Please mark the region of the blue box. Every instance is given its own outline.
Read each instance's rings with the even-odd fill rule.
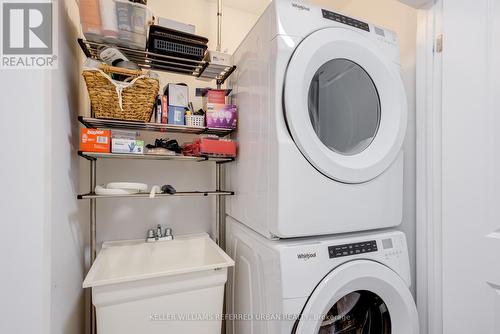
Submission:
[[[169,106],[168,107],[168,124],[183,125],[185,124],[185,107]]]

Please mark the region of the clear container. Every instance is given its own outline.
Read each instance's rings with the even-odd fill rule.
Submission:
[[[80,19],[84,36],[88,40],[96,42],[104,42],[118,45],[130,48],[144,50],[146,46],[148,28],[152,21],[153,17],[151,10],[145,5],[134,3],[124,0],[80,0]]]
[[[80,0],[79,5],[80,16],[80,20],[83,32],[86,39],[99,42],[102,41],[102,37],[100,7],[100,0]]]

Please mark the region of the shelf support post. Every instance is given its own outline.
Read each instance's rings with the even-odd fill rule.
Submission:
[[[216,196],[216,215],[215,238],[216,244],[220,246],[220,196]],[[216,167],[216,176],[215,181],[216,191],[218,191],[221,189],[220,186],[220,165],[216,163],[215,169]]]
[[[91,199],[90,202],[90,265],[91,267],[96,258],[96,221],[97,217],[96,212],[96,199]],[[95,191],[96,183],[96,169],[97,162],[95,159],[90,161],[90,193],[93,193]],[[93,305],[92,299],[92,295],[90,295],[90,330],[91,334],[96,334],[96,318],[95,309]]]
[[[223,249],[225,249],[225,196],[216,196],[216,229],[215,233],[216,237],[216,243]],[[224,191],[225,183],[225,169],[224,164],[216,163],[216,191]]]
[[[225,244],[226,224],[225,204],[226,196],[216,196],[216,242],[219,247],[225,251],[226,249]],[[225,189],[225,165],[220,163],[216,163],[216,190],[219,191]],[[222,320],[221,331],[222,334],[226,332],[226,320],[224,319]],[[227,313],[226,312],[226,297],[224,292],[223,307],[223,314]]]
[[[222,0],[218,0],[217,3],[217,42],[216,51],[221,52],[222,29]]]

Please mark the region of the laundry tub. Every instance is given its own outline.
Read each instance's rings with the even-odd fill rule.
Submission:
[[[221,317],[223,306],[224,285],[227,278],[227,268],[234,265],[234,261],[215,244],[207,234],[178,236],[174,240],[147,243],[143,240],[137,241],[128,241],[106,242],[83,283],[84,288],[92,288],[93,303],[96,309],[97,325],[97,334],[139,334],[196,333],[217,334],[221,333]]]

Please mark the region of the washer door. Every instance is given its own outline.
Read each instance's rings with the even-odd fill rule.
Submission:
[[[387,267],[376,262],[365,260],[356,260],[345,264],[330,272],[314,290],[303,310],[295,331],[296,334],[374,333],[381,334],[419,334],[418,317],[415,304],[407,286],[401,278],[393,271]]]
[[[386,170],[395,159],[403,142],[406,129],[407,113],[406,96],[397,66],[391,62],[374,43],[361,34],[349,29],[337,27],[322,29],[311,34],[298,45],[289,63],[286,75],[284,90],[284,100],[285,118],[294,141],[307,160],[319,171],[330,178],[345,183],[360,183],[368,181],[376,177]]]

